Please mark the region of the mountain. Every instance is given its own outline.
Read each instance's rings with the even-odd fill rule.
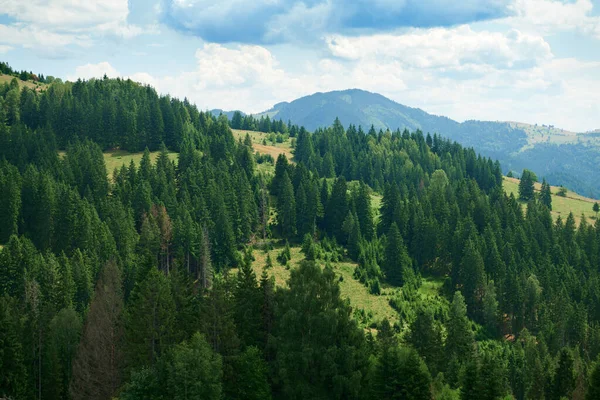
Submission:
[[[225,111],[221,109],[213,109],[209,111],[211,114],[217,117],[222,114],[226,115],[230,121],[232,119],[234,114],[237,111]],[[240,111],[242,115],[243,116],[247,115],[246,114]]]
[[[533,170],[541,177],[545,177],[554,185],[562,185],[590,197],[600,198],[600,183],[595,177],[600,161],[600,132],[575,133],[560,129],[550,125],[533,125],[516,122],[482,121],[472,120],[460,123],[449,118],[430,114],[418,108],[409,107],[393,101],[379,94],[357,89],[317,93],[288,102],[277,103],[273,108],[258,115],[279,119],[303,126],[312,131],[331,125],[337,116],[344,126],[353,124],[367,130],[372,126],[377,130],[393,130],[406,128],[412,131],[419,129],[426,133],[436,133],[473,148],[483,155],[499,160],[505,173],[512,170],[518,173],[525,168]]]

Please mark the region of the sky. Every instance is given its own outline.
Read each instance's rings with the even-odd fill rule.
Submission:
[[[600,129],[600,0],[219,0],[0,0],[0,58],[18,70],[25,69],[66,80],[87,79],[104,76],[129,78],[155,87],[161,93],[188,99],[204,110],[217,108],[255,113],[267,110],[275,104],[317,92],[358,88],[382,94],[397,102],[460,121],[473,119],[511,121],[552,125],[577,132]]]

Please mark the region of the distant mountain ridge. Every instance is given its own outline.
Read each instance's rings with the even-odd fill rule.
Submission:
[[[352,124],[367,130],[372,126],[377,130],[393,130],[406,128],[411,131],[419,129],[425,133],[436,133],[471,147],[483,155],[497,159],[501,162],[505,173],[511,170],[521,172],[523,168],[533,169],[541,177],[545,176],[553,185],[563,185],[582,194],[600,199],[600,183],[594,178],[600,165],[600,136],[597,132],[577,133],[562,130],[553,126],[527,124],[516,122],[483,121],[471,120],[460,123],[449,118],[430,114],[418,108],[409,107],[398,103],[379,94],[357,89],[350,89],[341,91],[320,92],[291,101],[278,103],[273,108],[257,115],[279,119],[303,126],[312,131],[322,127],[330,126],[337,116],[345,127]]]

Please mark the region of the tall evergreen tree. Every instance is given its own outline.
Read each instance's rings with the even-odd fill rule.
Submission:
[[[115,263],[107,263],[103,269],[96,285],[95,293],[84,326],[82,336],[73,365],[72,379],[70,385],[70,394],[73,399],[95,399],[102,400],[110,398],[115,394],[121,383],[122,357],[122,332],[121,321],[123,306],[123,301],[121,289],[121,277],[119,269]]]
[[[391,284],[401,286],[409,283],[414,283],[415,277],[412,265],[412,261],[409,256],[397,226],[394,222],[391,227],[387,235],[386,240],[385,252],[383,268],[387,279]]]

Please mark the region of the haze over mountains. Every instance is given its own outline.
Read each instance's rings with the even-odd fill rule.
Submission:
[[[600,184],[595,177],[600,160],[600,132],[576,133],[563,130],[553,126],[533,125],[515,122],[479,121],[472,120],[461,123],[446,117],[433,115],[417,108],[412,108],[395,102],[379,94],[357,89],[317,93],[288,102],[278,103],[271,109],[259,114],[303,126],[311,131],[330,125],[337,116],[345,127],[350,124],[359,125],[366,131],[372,126],[377,130],[393,130],[406,128],[412,131],[419,129],[426,133],[437,133],[467,146],[471,146],[483,155],[497,159],[501,162],[504,174],[511,170],[519,173],[525,168],[533,170],[541,177],[545,177],[554,185],[563,185],[582,194],[597,198],[600,198]],[[232,113],[226,113],[231,118]]]

